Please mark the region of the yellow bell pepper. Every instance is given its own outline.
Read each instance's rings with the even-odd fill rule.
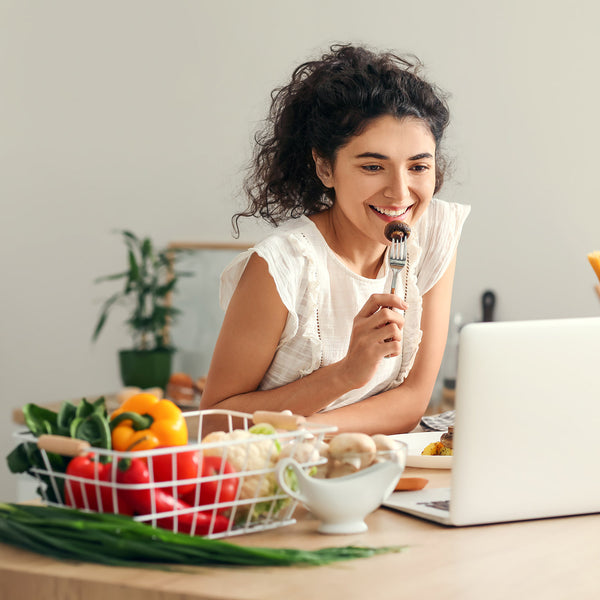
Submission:
[[[186,445],[188,441],[188,431],[185,419],[180,408],[168,399],[159,400],[159,398],[149,393],[140,393],[131,397],[123,403],[121,407],[112,413],[110,424],[113,449],[119,451],[138,450],[149,450],[158,447]]]

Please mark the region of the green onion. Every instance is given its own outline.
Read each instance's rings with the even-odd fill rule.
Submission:
[[[401,552],[404,546],[380,547],[347,546],[323,548],[311,551],[283,548],[279,549],[243,546],[220,540],[195,537],[158,528],[136,521],[126,516],[85,512],[66,508],[0,503],[0,541],[57,559],[83,561],[115,566],[144,567],[169,569],[169,565],[244,565],[253,566],[326,565],[334,562],[374,556],[379,554]]]

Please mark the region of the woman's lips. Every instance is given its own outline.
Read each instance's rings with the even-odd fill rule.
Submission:
[[[413,205],[399,209],[395,209],[383,207],[377,207],[373,205],[369,205],[372,211],[380,218],[386,222],[397,221],[404,221],[410,213]]]

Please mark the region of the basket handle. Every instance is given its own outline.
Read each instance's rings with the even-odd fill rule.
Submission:
[[[295,415],[288,411],[279,412],[267,411],[255,411],[253,414],[253,421],[255,424],[260,423],[266,423],[270,424],[277,429],[292,430],[298,430],[306,421],[305,417],[300,415]]]
[[[51,452],[62,455],[75,457],[84,455],[89,452],[91,446],[89,442],[75,438],[71,438],[64,436],[47,434],[43,434],[38,437],[37,444],[38,448]]]

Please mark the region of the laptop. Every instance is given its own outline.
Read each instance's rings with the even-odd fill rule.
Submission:
[[[383,503],[385,507],[451,526],[463,526],[595,513],[600,512],[600,457],[597,450],[600,445],[600,317],[467,324],[460,335],[455,407],[451,487],[410,492],[395,492]]]

